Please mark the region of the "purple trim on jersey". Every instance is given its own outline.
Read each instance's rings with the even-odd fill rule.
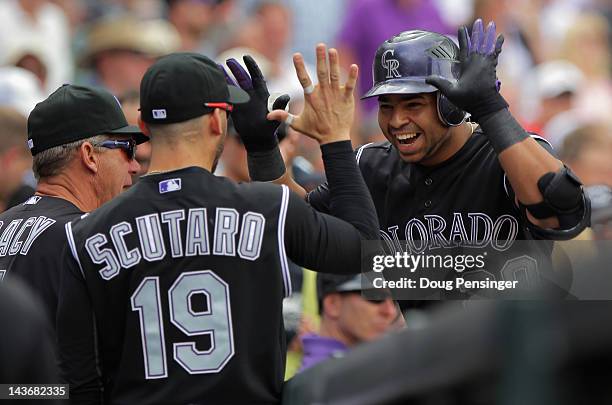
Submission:
[[[284,238],[285,225],[289,196],[289,190],[286,185],[282,185],[282,197],[279,215],[278,228],[278,241],[279,255],[284,286],[285,297],[291,296],[292,290],[289,268],[285,247]]]
[[[348,351],[348,347],[338,340],[314,334],[307,334],[302,337],[303,350],[304,354],[302,360],[302,364],[300,368],[300,372],[320,362],[333,357],[339,357]]]

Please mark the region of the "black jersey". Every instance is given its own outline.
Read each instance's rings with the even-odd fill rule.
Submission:
[[[41,302],[25,285],[17,280],[9,280],[0,284],[0,324],[2,328],[0,335],[0,383],[5,384],[54,384],[59,382],[56,362],[55,362],[53,338],[50,325],[42,308]]]
[[[365,145],[357,150],[356,157],[364,179],[374,201],[381,227],[380,233],[386,247],[392,253],[426,254],[445,253],[451,249],[454,254],[488,252],[486,271],[472,272],[463,276],[479,279],[488,277],[497,280],[522,280],[539,264],[541,269],[549,269],[552,241],[514,242],[533,239],[515,203],[514,195],[496,154],[481,129],[477,128],[460,150],[447,160],[437,165],[427,166],[404,162],[390,143],[386,142]],[[329,193],[326,184],[308,194],[308,200],[312,206],[323,212],[329,212]],[[541,137],[533,136],[542,146],[552,153],[550,145]]]
[[[282,320],[282,298],[291,293],[287,258],[303,266],[327,272],[359,272],[361,239],[376,237],[378,227],[372,203],[362,181],[357,193],[345,193],[346,211],[354,211],[353,223],[367,224],[361,233],[349,223],[316,211],[286,187],[263,183],[237,184],[196,167],[161,174],[146,176],[128,191],[89,215],[65,226],[74,259],[67,260],[62,281],[62,299],[58,313],[58,331],[63,373],[71,387],[71,398],[102,401],[102,386],[106,401],[119,404],[188,403],[224,404],[277,403],[280,397],[285,361],[285,337]],[[354,175],[360,177],[347,141],[347,159],[354,167]]]
[[[57,298],[59,282],[59,269],[62,258],[61,251],[66,242],[65,237],[64,224],[83,213],[75,206],[65,199],[36,195],[0,215],[0,278],[4,276],[11,277],[15,274],[23,279],[29,286],[43,301],[49,321],[54,325],[57,305]]]

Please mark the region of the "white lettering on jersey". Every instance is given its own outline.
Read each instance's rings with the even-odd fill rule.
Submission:
[[[131,268],[144,259],[149,262],[161,260],[166,257],[166,240],[168,240],[172,257],[177,258],[188,256],[203,256],[211,254],[208,229],[207,208],[191,208],[186,215],[185,210],[164,211],[135,218],[135,227],[131,222],[124,221],[114,224],[107,234],[98,233],[88,238],[85,243],[85,248],[92,262],[104,266],[98,271],[102,278],[108,281],[116,276],[122,268]],[[265,217],[259,213],[250,211],[241,216],[234,208],[216,208],[213,233],[213,254],[220,256],[237,256],[243,259],[253,261],[260,257],[266,221]],[[187,216],[187,229],[183,236],[181,225]],[[135,231],[138,237],[129,237]]]
[[[494,220],[485,213],[467,213],[467,220],[463,213],[454,212],[452,222],[449,227],[445,218],[439,215],[424,215],[424,222],[417,218],[410,219],[405,225],[404,236],[406,242],[403,247],[398,236],[398,226],[394,225],[380,231],[382,239],[387,245],[391,252],[421,253],[428,249],[433,250],[441,248],[461,246],[465,247],[482,248],[489,245],[496,250],[501,251],[508,250],[513,244],[517,237],[519,224],[517,219],[510,215],[503,215]]]
[[[31,247],[34,242],[43,232],[56,223],[56,220],[42,216],[40,216],[32,226],[29,233],[27,238],[23,244],[21,248],[20,255],[27,255]]]
[[[88,238],[85,243],[85,247],[93,263],[98,264],[104,264],[103,268],[99,270],[99,273],[104,280],[109,280],[119,274],[120,266],[116,255],[112,249],[108,248],[100,248],[108,242],[107,238],[104,234],[98,233]]]
[[[26,219],[15,219],[8,224],[0,236],[0,256],[6,256],[7,254],[13,256],[18,254],[27,255],[32,244],[43,232],[57,221],[43,216],[38,217],[34,216]],[[25,240],[21,239],[27,228],[31,228]],[[0,221],[0,230],[3,226],[3,221]]]
[[[238,220],[239,214],[234,208],[217,208],[216,212],[215,229],[213,245],[213,254],[218,255],[235,256],[235,236],[238,231]]]

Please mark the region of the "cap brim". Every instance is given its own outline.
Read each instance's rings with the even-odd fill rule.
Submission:
[[[106,132],[110,134],[121,135],[131,135],[138,145],[139,144],[149,141],[149,137],[147,135],[143,134],[141,130],[136,126],[128,125],[108,132]]]
[[[250,99],[248,93],[243,90],[242,89],[232,85],[228,85],[229,97],[229,98],[228,102],[232,104],[240,104],[248,102]]]
[[[437,88],[424,82],[424,80],[406,80],[398,79],[396,80],[388,80],[378,84],[371,88],[366,94],[361,97],[361,99],[365,99],[387,94],[405,94],[428,93],[434,92],[438,90]]]

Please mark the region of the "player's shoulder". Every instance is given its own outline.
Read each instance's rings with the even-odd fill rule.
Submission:
[[[16,230],[20,228],[23,230],[27,227],[34,229],[37,235],[36,240],[36,244],[52,244],[63,240],[62,236],[64,231],[65,224],[79,217],[82,213],[75,205],[68,201],[60,198],[45,196],[34,195],[22,203],[0,214],[0,229],[3,228],[7,229],[11,227]]]
[[[264,182],[251,182],[249,183],[237,183],[235,186],[237,190],[245,200],[248,205],[260,206],[264,205],[275,204],[281,201],[283,194],[288,194],[289,190],[287,186]]]
[[[554,149],[550,142],[545,138],[539,134],[531,131],[527,131],[527,134],[539,144],[551,153],[555,154],[554,153]],[[481,127],[479,125],[475,130],[472,138],[479,140],[488,144],[489,143]]]
[[[382,159],[386,159],[390,156],[395,156],[397,155],[394,151],[391,143],[387,141],[381,142],[373,142],[365,144],[355,149],[355,154],[357,162],[360,166],[363,162],[365,164],[378,162]]]

